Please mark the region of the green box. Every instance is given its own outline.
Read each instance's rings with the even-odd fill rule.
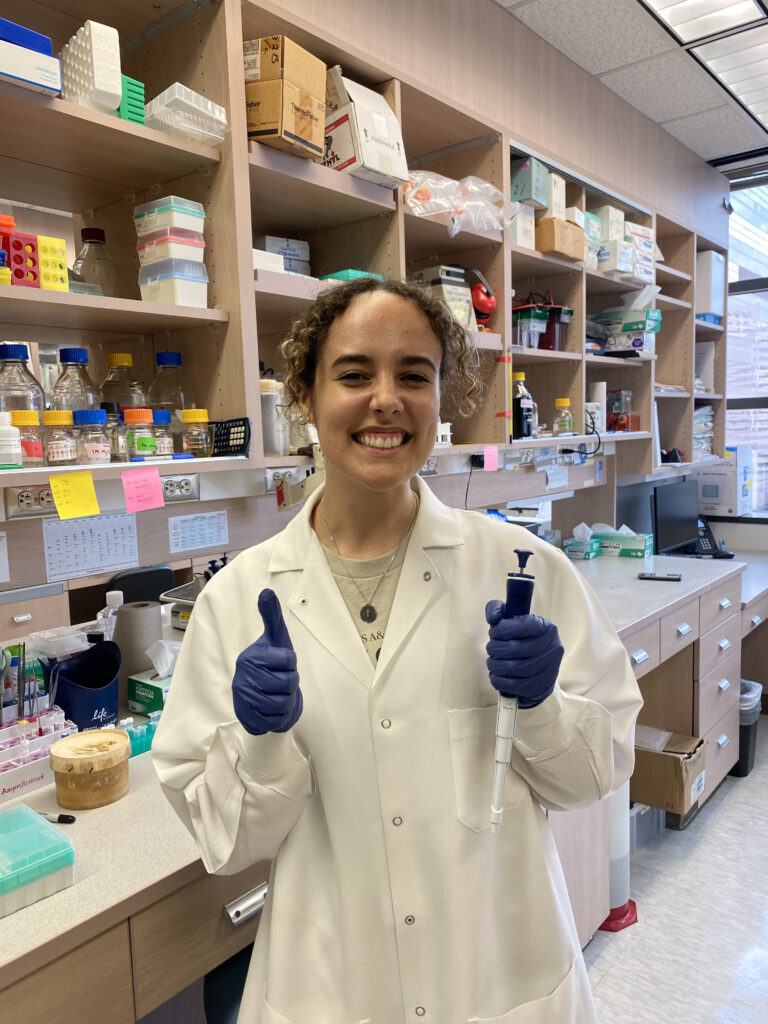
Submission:
[[[159,677],[153,668],[128,676],[127,685],[129,710],[146,716],[152,711],[163,709],[172,677]]]
[[[572,559],[592,559],[598,557],[603,553],[600,541],[594,534],[586,541],[577,539],[572,537],[567,539],[563,542],[563,549],[566,555]]]
[[[383,276],[377,273],[352,269],[345,269],[329,274],[321,275],[319,280],[328,280],[330,279],[344,281],[349,281],[361,278],[373,278],[377,280],[383,280]]]
[[[626,536],[621,534],[593,535],[592,540],[596,539],[600,542],[602,555],[612,557],[620,557],[643,558],[653,555],[653,533]]]
[[[594,242],[598,243],[602,242],[602,222],[600,218],[591,213],[586,212],[584,216],[585,221],[584,228],[585,238]]]
[[[609,309],[597,314],[591,315],[589,319],[602,324],[607,327],[624,332],[659,332],[662,318],[661,310],[652,308],[643,309]]]
[[[534,158],[528,157],[520,160],[513,161],[511,165],[511,174],[510,197],[512,201],[521,202],[539,209],[547,209],[549,204],[549,171],[546,166]]]

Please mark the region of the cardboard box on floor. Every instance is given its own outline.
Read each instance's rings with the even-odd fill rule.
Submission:
[[[259,55],[257,63],[250,43],[251,53],[245,48],[245,74],[251,77],[245,84],[248,137],[270,146],[310,159],[322,157],[325,122],[325,86],[326,64],[284,36],[271,36],[259,39]]]
[[[672,733],[640,725],[636,727],[635,750],[635,766],[630,781],[630,801],[642,803],[684,816],[697,801],[704,789],[705,779],[706,741],[701,738]]]
[[[409,176],[400,126],[394,113],[383,96],[342,76],[340,65],[328,69],[326,86],[325,125],[325,151],[321,162],[325,165],[393,190],[407,181]]]

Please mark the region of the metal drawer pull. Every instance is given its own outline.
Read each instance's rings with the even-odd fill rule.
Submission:
[[[723,677],[718,684],[718,688],[723,692],[727,691],[731,685],[730,681]]]
[[[719,649],[722,651],[728,650],[732,645],[730,641],[726,638],[723,638],[718,644]]]
[[[724,733],[717,741],[719,748],[724,749],[730,742],[729,737]]]
[[[689,624],[684,622],[680,624],[676,627],[676,631],[679,636],[684,636],[691,632],[692,628]]]
[[[755,615],[751,617],[751,622],[753,626],[758,626],[761,622],[762,620],[760,615],[755,614]]]
[[[637,666],[650,658],[648,654],[645,650],[641,649],[631,654],[631,659]]]
[[[724,598],[720,600],[719,605],[720,609],[724,610],[731,607],[731,602],[729,598]]]
[[[13,616],[13,621],[15,624],[19,624],[31,621],[32,617],[32,613],[24,613],[26,614],[16,615]]]
[[[252,918],[263,909],[268,891],[268,884],[265,882],[231,902],[224,907],[225,912],[234,926],[238,926]]]

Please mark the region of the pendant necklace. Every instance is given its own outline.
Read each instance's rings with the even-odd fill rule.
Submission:
[[[347,574],[347,578],[351,580],[359,594],[363,604],[359,612],[360,618],[368,624],[376,620],[378,614],[373,602],[381,584],[391,570],[397,556],[403,544],[410,533],[415,521],[419,506],[419,500],[416,496],[413,512],[403,535],[392,555],[385,570],[379,578],[369,600],[365,596],[354,576]],[[324,524],[337,555],[342,560],[338,546],[327,522],[324,512],[322,500],[320,506],[320,511]]]

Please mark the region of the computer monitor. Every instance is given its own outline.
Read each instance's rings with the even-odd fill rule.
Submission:
[[[696,480],[687,480],[671,484],[655,486],[651,499],[651,504],[654,538],[654,549],[656,554],[678,552],[687,545],[695,544],[698,538],[698,486]]]

